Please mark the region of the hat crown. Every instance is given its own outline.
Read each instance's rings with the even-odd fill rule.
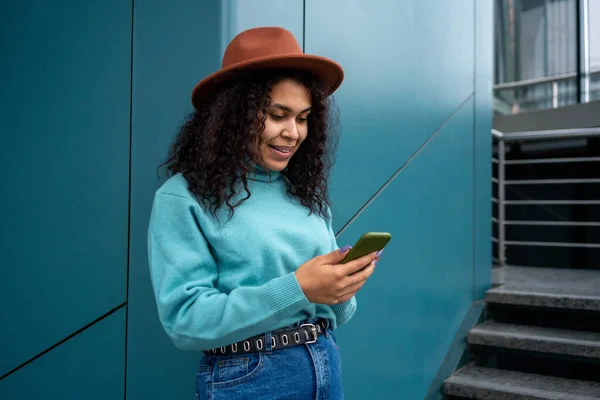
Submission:
[[[306,55],[290,31],[279,27],[260,27],[243,31],[231,40],[224,53],[221,68],[203,79],[195,86],[192,92],[192,102],[196,110],[200,110],[204,101],[214,94],[221,84],[237,77],[243,72],[281,68],[303,71],[311,74],[321,82],[327,95],[331,95],[339,86],[343,80],[344,74],[342,67],[334,61],[318,55]]]
[[[265,57],[288,55],[299,55],[304,53],[291,32],[279,27],[261,27],[247,30],[237,35],[228,45],[222,60],[222,68],[236,64]]]

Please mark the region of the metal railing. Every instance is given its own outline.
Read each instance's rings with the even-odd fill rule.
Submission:
[[[549,76],[495,84],[493,87],[497,102],[502,103],[504,108],[495,110],[505,114],[513,114],[525,111],[544,109],[553,109],[579,103],[578,87],[577,83],[580,75],[574,71],[566,73]],[[586,103],[600,98],[600,68],[595,67],[586,71],[585,79],[586,85],[582,95]]]
[[[544,187],[537,192],[556,193],[555,188],[600,184],[600,156],[579,153],[566,156],[556,152],[556,144],[562,141],[581,140],[587,145],[588,139],[600,137],[600,128],[593,128],[537,131],[506,133],[492,130],[495,147],[491,161],[495,164],[496,177],[492,177],[492,183],[496,188],[492,203],[495,208],[492,222],[497,233],[492,238],[497,254],[494,260],[496,266],[507,265],[506,249],[511,246],[600,249],[600,240],[583,242],[559,240],[539,240],[529,237],[525,240],[507,238],[505,229],[509,226],[534,227],[549,227],[545,229],[555,227],[582,228],[586,229],[600,227],[600,221],[576,220],[556,211],[554,206],[567,206],[571,208],[583,206],[600,206],[600,196],[592,199],[586,198],[549,199],[519,192],[521,187]],[[556,169],[558,164],[565,172],[574,162],[586,166],[576,170],[589,174],[596,171],[596,177],[566,177],[554,178],[545,176],[538,179],[524,178],[513,172],[511,178],[507,180],[507,166],[522,166],[522,168],[539,168],[540,164]],[[517,218],[507,219],[507,208],[522,206],[532,206],[544,209],[544,214],[553,217],[542,219]],[[524,146],[533,143],[554,144],[553,151],[543,153],[541,157],[538,155],[528,156],[521,152],[516,156],[507,157],[514,145]],[[595,168],[589,169],[590,163],[599,163]],[[600,190],[589,191],[585,193],[600,193]],[[511,198],[507,197],[507,191],[511,191]],[[562,190],[562,194],[571,192],[568,190]]]

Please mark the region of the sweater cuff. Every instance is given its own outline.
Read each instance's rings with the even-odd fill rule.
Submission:
[[[334,329],[344,324],[350,320],[354,314],[356,310],[356,298],[352,297],[351,299],[343,303],[336,305],[332,306],[333,311],[336,315],[336,326]]]
[[[304,294],[296,278],[295,273],[292,272],[279,278],[273,279],[262,287],[268,305],[274,313],[281,311],[293,306],[299,309],[307,307],[310,303]]]

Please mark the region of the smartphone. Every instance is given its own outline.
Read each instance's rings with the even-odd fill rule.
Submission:
[[[375,251],[379,251],[383,249],[391,239],[391,234],[387,232],[367,232],[360,238],[346,256],[342,262],[342,264],[359,258]]]

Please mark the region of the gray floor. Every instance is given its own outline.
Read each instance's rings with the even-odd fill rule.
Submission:
[[[530,289],[531,291],[547,293],[591,296],[600,298],[600,270],[586,270],[551,268],[525,267],[518,267],[508,266],[493,269],[493,276],[494,284],[501,284],[506,289]]]

